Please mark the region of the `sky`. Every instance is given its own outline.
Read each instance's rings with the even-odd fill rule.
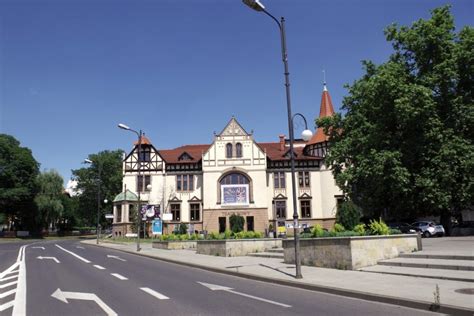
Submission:
[[[278,134],[288,135],[286,103],[280,36],[277,24],[264,14],[251,10],[239,0],[0,0],[0,133],[12,135],[21,142],[21,146],[30,148],[42,171],[55,169],[63,176],[65,183],[71,178],[71,170],[84,167],[83,161],[88,155],[104,150],[122,149],[128,153],[137,135],[117,128],[117,123],[124,123],[134,129],[143,131],[157,149],[171,149],[186,144],[211,144],[215,133],[220,133],[233,115],[248,132],[253,131],[256,142],[278,141]],[[260,0],[275,17],[285,17],[293,113],[303,113],[314,131],[314,120],[319,114],[324,70],[328,89],[337,112],[347,91],[344,85],[352,83],[363,75],[361,60],[371,60],[378,64],[385,62],[392,51],[391,46],[385,39],[383,29],[390,24],[409,25],[420,18],[427,19],[435,7],[451,3],[457,31],[473,22],[474,1],[402,0]],[[295,135],[300,135],[304,124],[295,121]]]

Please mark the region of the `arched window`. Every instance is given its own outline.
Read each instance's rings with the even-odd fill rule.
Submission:
[[[241,158],[242,156],[242,145],[241,143],[237,143],[236,146],[236,157]]]
[[[253,203],[252,182],[251,178],[246,175],[247,174],[241,172],[231,171],[230,173],[226,173],[219,179],[217,183],[218,189],[218,196],[217,200],[218,204],[227,205],[248,205],[249,203]]]
[[[231,143],[227,143],[226,146],[226,158],[232,158],[232,150],[233,152],[232,148],[233,150],[232,146],[233,147]]]
[[[230,173],[221,179],[220,184],[249,184],[249,182],[248,178],[244,175],[240,173]]]

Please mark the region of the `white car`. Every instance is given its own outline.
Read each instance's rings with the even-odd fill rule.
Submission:
[[[445,232],[444,228],[442,225],[438,225],[433,222],[429,221],[420,221],[412,224],[412,226],[419,228],[421,230],[423,237],[442,236],[444,236]]]

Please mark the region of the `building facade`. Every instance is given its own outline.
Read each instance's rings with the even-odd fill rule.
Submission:
[[[123,161],[123,191],[114,199],[114,210],[113,233],[117,236],[131,232],[136,213],[138,197],[143,205],[144,219],[162,218],[164,223],[164,232],[171,232],[182,223],[187,224],[190,232],[222,232],[230,228],[229,217],[233,214],[242,215],[245,220],[244,230],[264,232],[272,227],[283,233],[293,225],[293,207],[289,147],[289,143],[282,134],[276,142],[260,143],[255,140],[252,133],[246,131],[233,116],[220,133],[216,134],[212,143],[204,145],[187,145],[169,150],[157,150],[147,137],[142,137],[139,156],[138,141]],[[324,158],[327,148],[327,138],[322,129],[318,129],[310,141],[294,140],[297,202],[297,208],[301,226],[312,226],[318,223],[329,229],[334,224],[338,202],[342,200],[342,193],[336,185],[331,172],[324,163]],[[332,102],[326,87],[324,87],[321,104],[320,117],[334,114]]]

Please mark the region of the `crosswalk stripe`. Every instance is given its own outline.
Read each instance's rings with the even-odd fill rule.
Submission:
[[[127,280],[129,279],[119,274],[115,273],[111,273],[111,275],[121,280]]]
[[[19,283],[16,281],[12,281],[14,282],[7,283],[0,285],[0,289],[2,289],[13,285]]]
[[[15,293],[16,293],[16,289],[12,289],[12,290],[2,293],[0,293],[0,299],[6,297]]]
[[[143,287],[144,288],[139,288],[143,291],[161,300],[166,300],[170,298],[166,296],[153,290],[149,288]]]
[[[94,265],[94,267],[100,270],[104,270],[107,269],[99,265]]]
[[[14,300],[13,300],[11,301],[10,301],[1,305],[0,306],[0,312],[1,312],[13,306],[14,304]]]
[[[5,277],[0,279],[0,282],[9,280],[13,279],[18,278],[18,275],[13,275],[15,276]]]

